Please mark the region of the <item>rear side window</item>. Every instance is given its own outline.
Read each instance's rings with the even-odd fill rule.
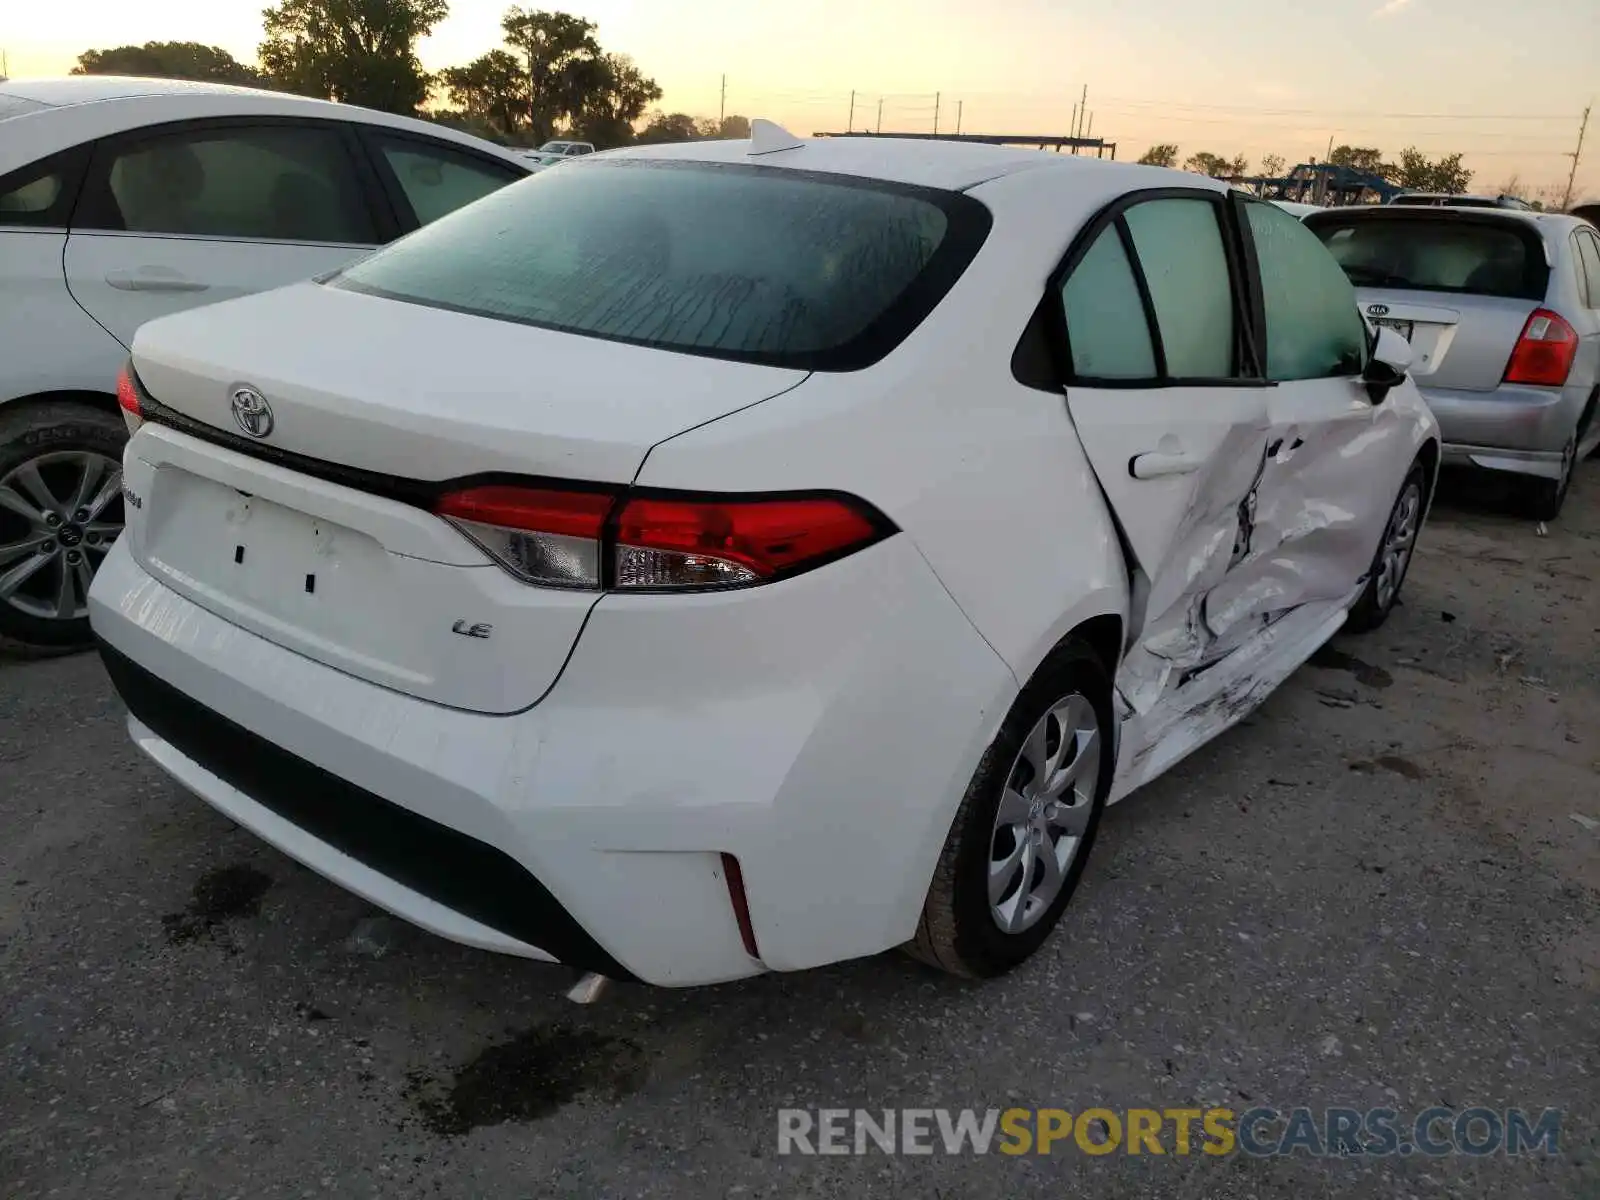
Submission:
[[[974,256],[991,223],[981,203],[956,193],[754,166],[594,158],[561,171],[540,173],[442,219],[339,274],[329,285],[401,300],[651,347],[804,369],[845,370],[868,365],[893,348],[931,311]]]
[[[110,153],[92,226],[155,234],[210,236],[240,239],[365,244],[377,241],[372,219],[341,131],[331,126],[197,127],[124,144]]]
[[[1157,374],[1152,343],[1136,279],[1115,225],[1103,230],[1069,275],[1061,288],[1074,374],[1082,378],[1126,380],[1153,379]]]
[[[488,163],[461,152],[415,140],[375,135],[374,139],[381,155],[391,170],[419,225],[425,225],[524,176],[525,172]]]
[[[1354,374],[1361,370],[1365,359],[1366,333],[1353,287],[1318,238],[1294,217],[1269,204],[1247,202],[1244,207],[1258,265],[1264,310],[1266,342],[1266,377],[1272,381],[1292,381]]]
[[[88,150],[79,148],[32,164],[0,178],[0,226],[65,227],[80,183]]]
[[[1592,309],[1600,309],[1600,237],[1586,230],[1581,230],[1574,236],[1579,252],[1578,270],[1580,282],[1586,285],[1580,290],[1584,292],[1586,306]]]
[[[1359,214],[1340,217],[1312,217],[1306,223],[1328,248],[1352,284],[1358,287],[1447,292],[1531,300],[1544,300],[1549,272],[1537,233],[1518,222],[1481,217],[1365,217]]]
[[[1156,199],[1132,206],[1124,216],[1147,283],[1159,331],[1168,376],[1179,379],[1220,379],[1233,375],[1235,346],[1234,309],[1229,269],[1215,205],[1206,199]]]

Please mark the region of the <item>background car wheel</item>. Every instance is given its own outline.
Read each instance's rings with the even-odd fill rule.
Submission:
[[[38,653],[62,652],[85,647],[91,642],[86,594],[95,571],[122,529],[121,456],[127,433],[118,415],[88,406],[62,402],[0,411],[0,649]]]
[[[1576,433],[1563,449],[1559,478],[1554,480],[1538,478],[1528,480],[1522,486],[1521,508],[1528,518],[1541,521],[1554,520],[1559,516],[1570,488],[1575,468],[1577,437]]]
[[[1353,633],[1371,630],[1383,624],[1397,603],[1412,558],[1424,515],[1426,484],[1426,470],[1420,461],[1414,463],[1400,489],[1369,572],[1367,586],[1348,615],[1345,628]]]
[[[1022,691],[980,764],[957,812],[931,884],[915,939],[903,949],[939,969],[969,977],[991,977],[1012,969],[1033,954],[1052,932],[1078,883],[1092,846],[1115,764],[1110,689],[1104,668],[1089,647],[1071,640],[1057,649]]]

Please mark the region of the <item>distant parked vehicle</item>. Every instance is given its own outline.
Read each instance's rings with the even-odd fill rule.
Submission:
[[[66,648],[88,642],[87,589],[96,568],[123,526],[119,460],[125,435],[115,399],[116,378],[138,327],[149,319],[318,275],[530,173],[515,153],[440,126],[374,111],[254,89],[137,78],[84,77],[0,83],[0,644]]]
[[[1361,309],[1376,325],[1394,327],[1411,342],[1416,356],[1411,371],[1442,427],[1445,461],[1521,475],[1529,515],[1550,520],[1560,512],[1576,463],[1600,443],[1600,230],[1575,216],[1496,208],[1413,208],[1389,206],[1330,210],[1307,217],[1304,223],[1323,240],[1357,288]]]
[[[536,171],[570,158],[578,157],[594,153],[595,148],[592,143],[580,141],[557,140],[547,142],[537,150],[524,152],[522,156]]]
[[[1422,192],[1404,192],[1391,197],[1387,204],[1399,206],[1496,208],[1523,211],[1533,211],[1532,206],[1522,199],[1504,194],[1496,196]]]

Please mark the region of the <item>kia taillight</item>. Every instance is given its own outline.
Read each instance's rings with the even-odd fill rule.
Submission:
[[[833,494],[773,497],[716,497],[687,494],[636,495],[599,490],[583,491],[554,487],[494,485],[448,493],[434,508],[514,575],[527,582],[549,586],[646,591],[740,587],[763,583],[808,570],[879,540],[891,528],[882,516],[858,499]]]
[[[143,421],[140,389],[133,373],[132,364],[128,363],[123,366],[117,378],[117,395],[119,407],[122,411],[130,435],[138,430]]]
[[[1574,328],[1556,313],[1540,308],[1530,315],[1511,354],[1503,382],[1543,386],[1561,386],[1566,383],[1579,346],[1579,340]]]

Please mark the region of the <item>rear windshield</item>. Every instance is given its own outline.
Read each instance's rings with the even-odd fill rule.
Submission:
[[[558,172],[542,173],[491,194],[395,243],[334,277],[328,285],[456,311],[676,351],[804,369],[847,370],[871,364],[899,343],[935,306],[973,257],[990,227],[988,209],[962,194],[769,167],[597,158]]]
[[[1548,278],[1542,245],[1534,231],[1509,223],[1484,220],[1446,220],[1433,217],[1375,219],[1356,215],[1345,218],[1313,217],[1306,222],[1327,247],[1356,287],[1435,291],[1535,300],[1544,299]]]

